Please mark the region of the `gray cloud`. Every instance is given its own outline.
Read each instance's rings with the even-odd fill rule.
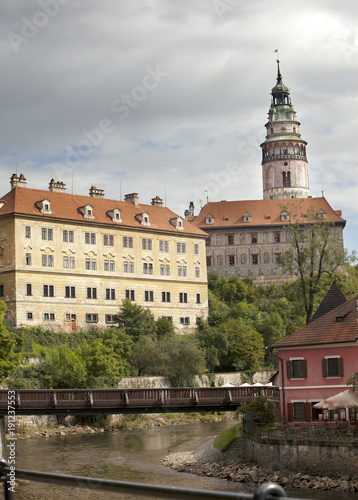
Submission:
[[[45,188],[52,177],[74,185],[74,192],[86,194],[91,184],[104,188],[108,197],[118,198],[122,184],[122,192],[139,191],[142,202],[149,202],[152,196],[166,194],[168,206],[181,214],[193,198],[198,206],[206,201],[204,190],[216,180],[216,191],[211,200],[262,198],[260,142],[264,139],[270,92],[276,77],[275,49],[279,47],[282,73],[296,108],[303,138],[308,140],[311,195],[320,195],[323,183],[325,196],[335,209],[341,208],[346,219],[345,242],[349,249],[358,248],[357,233],[358,213],[356,163],[358,30],[355,25],[357,6],[355,0],[340,3],[324,0],[292,2],[253,0],[140,0],[99,2],[94,0],[18,0],[1,6],[0,27],[1,92],[0,143],[0,171],[3,195],[9,188],[8,179],[17,168],[26,175],[30,187]],[[102,139],[69,168],[65,163],[70,148],[78,152],[87,135],[100,129],[103,119],[112,122]],[[148,78],[148,68],[168,74],[159,81]],[[129,109],[113,112],[113,101]],[[228,174],[229,162],[236,162],[235,174]],[[224,183],[225,173],[230,176],[230,182]]]

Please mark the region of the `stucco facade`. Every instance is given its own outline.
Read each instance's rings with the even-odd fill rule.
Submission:
[[[349,415],[339,410],[335,412],[326,413],[314,409],[313,405],[329,397],[339,394],[347,389],[347,378],[358,371],[358,295],[352,299],[328,311],[321,311],[322,315],[303,328],[274,344],[277,354],[281,358],[279,366],[280,378],[281,412],[290,421],[305,421],[321,419],[334,420],[346,419]],[[352,409],[350,419],[358,421],[358,409]],[[331,293],[331,289],[324,300]]]
[[[50,181],[50,191],[30,189],[16,183],[0,202],[0,300],[7,302],[7,316],[17,326],[39,325],[53,329],[71,330],[86,329],[92,326],[102,328],[113,324],[113,315],[117,314],[123,299],[128,298],[140,305],[149,308],[156,318],[167,317],[171,319],[178,332],[190,332],[196,329],[197,318],[207,318],[208,309],[205,246],[206,234],[195,228],[165,207],[159,198],[153,198],[152,205],[141,205],[135,192],[123,202],[105,199],[103,191],[91,187],[90,197],[67,194],[63,185]]]

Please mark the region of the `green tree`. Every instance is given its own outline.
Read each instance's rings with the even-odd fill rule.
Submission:
[[[155,331],[155,322],[153,314],[149,310],[138,305],[128,299],[127,299],[122,302],[119,313],[116,317],[116,322],[118,322],[119,328],[123,330],[126,334],[130,336],[134,342],[138,342],[139,338],[145,335],[152,335]]]
[[[227,334],[229,346],[230,346],[227,359],[228,368],[243,371],[256,371],[262,368],[264,357],[264,345],[262,336],[251,326],[246,323],[243,318],[235,319],[231,318],[226,322],[221,325],[222,330]]]
[[[87,375],[85,364],[79,355],[70,349],[66,344],[52,349],[48,349],[46,356],[40,368],[43,377],[47,382],[47,388],[84,388],[86,383]]]
[[[176,335],[176,336],[164,339],[160,344],[161,357],[163,365],[161,375],[169,377],[171,384],[175,387],[179,387],[192,386],[194,376],[204,374],[205,370],[205,355],[198,342],[193,336],[186,335],[182,336]]]
[[[354,391],[355,393],[358,383],[358,371],[349,376],[347,380],[347,386],[352,386],[353,393]]]
[[[79,355],[85,366],[87,377],[86,381],[87,385],[90,385],[94,378],[101,377],[108,377],[109,379],[118,380],[120,377],[120,365],[118,357],[112,348],[104,344],[103,340],[99,338],[89,345],[85,342],[79,347]]]
[[[258,423],[266,424],[274,422],[276,419],[276,403],[273,399],[266,396],[259,394],[261,395],[256,396],[253,400],[246,404],[239,406],[237,410],[238,413],[244,414],[250,410],[254,415],[255,419]]]
[[[151,336],[142,336],[135,345],[132,354],[130,358],[130,362],[133,367],[136,368],[138,376],[147,375],[152,375],[161,373],[163,368],[163,362],[159,344],[157,340]]]
[[[175,329],[173,323],[167,318],[163,317],[156,319],[155,327],[155,331],[158,339],[161,339],[167,336],[170,336],[175,335]]]
[[[21,359],[21,353],[14,353],[14,348],[16,344],[16,341],[13,334],[12,334],[5,328],[4,321],[6,310],[6,304],[2,301],[0,301],[0,381],[7,377],[16,371],[20,363]]]
[[[220,329],[220,327],[212,327],[205,321],[200,321],[199,324],[196,336],[202,349],[204,349],[207,367],[212,374],[216,367],[220,366],[221,360],[227,356],[229,344],[227,334]]]
[[[306,317],[306,324],[308,324],[312,316],[315,300],[315,296],[320,290],[323,277],[325,272],[331,277],[339,267],[343,265],[344,261],[344,252],[340,241],[335,236],[335,229],[333,224],[327,222],[317,215],[312,207],[307,213],[302,215],[301,205],[296,200],[281,206],[282,210],[288,213],[290,219],[289,223],[286,227],[290,234],[291,240],[291,248],[285,251],[279,259],[279,263],[286,272],[296,275],[299,279],[300,293],[303,301]]]

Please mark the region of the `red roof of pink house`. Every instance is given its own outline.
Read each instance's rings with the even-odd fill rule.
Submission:
[[[272,346],[275,348],[280,348],[339,343],[354,342],[358,342],[358,295],[339,306],[297,331],[291,334],[285,338],[277,342]]]

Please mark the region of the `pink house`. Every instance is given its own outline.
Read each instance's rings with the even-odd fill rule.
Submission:
[[[307,421],[323,419],[338,420],[347,418],[343,413],[338,410],[324,413],[312,407],[315,403],[346,390],[348,377],[358,371],[358,295],[348,302],[334,283],[325,297],[309,324],[276,343],[272,346],[276,351],[281,361],[280,366],[280,384],[281,412],[285,420],[292,421]],[[358,420],[358,408],[352,408],[349,415],[351,420]]]

